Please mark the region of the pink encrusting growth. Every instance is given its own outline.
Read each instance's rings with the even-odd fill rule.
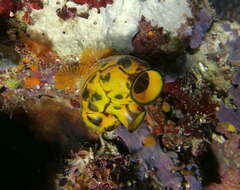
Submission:
[[[33,9],[34,9],[38,10],[43,9],[43,4],[41,0],[28,0],[30,1],[24,0],[26,1],[19,2],[17,3],[16,8],[18,10],[22,10],[20,9],[24,10],[25,13],[24,14],[22,17],[23,21],[28,24],[31,25],[35,24],[34,23],[34,21],[30,14],[31,14]]]
[[[25,1],[21,3],[22,5],[22,7],[24,7],[31,11],[33,9],[39,10],[43,8],[43,4],[41,0],[28,0],[30,1]]]
[[[97,12],[100,12],[100,8],[103,7],[105,8],[108,4],[113,4],[113,0],[71,0],[74,2],[81,5],[87,4],[89,8],[90,9],[95,8],[99,11]]]

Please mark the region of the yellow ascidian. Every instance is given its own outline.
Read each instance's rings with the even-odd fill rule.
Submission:
[[[158,97],[162,90],[163,80],[159,71],[151,68],[147,63],[134,57],[126,55],[120,55],[116,56],[111,56],[97,61],[89,67],[88,71],[84,72],[84,82],[80,85],[81,97],[80,101],[81,103],[81,115],[85,125],[101,132],[110,131],[122,124],[131,132],[135,130],[141,123],[144,120],[146,113],[144,106],[150,104]]]

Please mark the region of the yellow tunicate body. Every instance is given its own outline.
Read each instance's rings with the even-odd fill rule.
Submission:
[[[112,130],[121,124],[128,128],[131,131],[135,130],[145,117],[145,112],[140,102],[135,101],[133,95],[138,99],[139,94],[131,91],[136,78],[142,73],[148,70],[149,66],[144,62],[131,56],[113,56],[101,60],[94,65],[89,73],[89,76],[83,85],[81,97],[81,112],[84,123],[89,127],[90,127],[101,132],[105,131]],[[151,92],[157,93],[153,95],[149,95],[149,92],[144,93],[142,90],[140,94],[151,96],[149,100],[152,101],[158,96],[162,88],[162,79],[160,73],[154,71],[153,75],[158,73],[159,77],[155,77],[157,83],[157,90],[153,90],[151,86]],[[147,81],[149,85],[154,83],[154,81]],[[152,80],[150,75],[147,80]],[[144,102],[147,98],[149,97],[144,97]],[[149,86],[143,88],[149,89]],[[147,102],[143,103],[147,105]]]

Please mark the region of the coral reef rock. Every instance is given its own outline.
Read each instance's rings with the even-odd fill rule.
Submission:
[[[126,0],[98,1],[82,1],[74,0],[72,1],[61,0],[57,1],[43,1],[42,7],[27,1],[22,3],[22,7],[17,12],[15,18],[19,21],[26,24],[27,33],[34,39],[45,37],[48,38],[54,49],[62,57],[67,59],[76,58],[83,49],[87,47],[111,47],[121,52],[127,52],[148,53],[152,53],[161,51],[166,52],[178,51],[188,46],[191,36],[194,36],[191,40],[193,47],[197,47],[202,39],[204,34],[208,28],[211,21],[212,12],[199,3],[191,2],[187,0],[178,1],[174,0],[163,1],[151,0],[146,1],[138,0],[124,1]],[[200,30],[201,36],[196,36]]]

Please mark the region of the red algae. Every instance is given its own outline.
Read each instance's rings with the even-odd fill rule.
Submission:
[[[77,9],[75,8],[69,8],[66,6],[65,6],[61,9],[57,9],[57,14],[61,19],[66,20],[75,18],[77,14]]]
[[[170,101],[173,106],[174,104],[174,109],[179,109],[183,111],[185,113],[187,113],[191,115],[205,115],[207,120],[213,120],[215,117],[215,115],[217,104],[216,102],[212,101],[211,96],[212,98],[212,93],[213,93],[208,85],[209,84],[204,84],[201,88],[194,86],[195,80],[192,76],[189,76],[184,79],[179,79],[174,82],[170,83],[166,83],[164,87],[163,92],[167,94],[166,100],[171,99]],[[190,93],[194,91],[197,93]]]
[[[89,13],[80,13],[78,16],[83,18],[88,19],[89,15]]]
[[[136,53],[143,54],[147,54],[151,53],[154,54],[158,52],[160,46],[168,43],[170,39],[168,34],[164,34],[163,32],[163,28],[153,27],[150,22],[147,22],[143,16],[142,18],[139,22],[139,31],[135,36],[132,41],[132,44]]]
[[[113,0],[71,0],[74,2],[81,5],[87,4],[89,8],[90,9],[95,8],[99,11],[97,12],[100,13],[100,8],[103,7],[105,8],[108,4],[113,4]]]
[[[32,18],[29,13],[30,12],[25,12],[25,13],[22,17],[23,21],[29,25],[33,25],[34,23],[33,19]]]
[[[200,155],[204,149],[204,142],[205,134],[204,130],[209,130],[204,126],[209,125],[213,125],[216,121],[216,108],[218,104],[213,98],[213,92],[210,85],[206,82],[197,85],[194,76],[189,73],[185,77],[177,79],[173,82],[168,82],[164,84],[162,96],[155,105],[148,106],[148,110],[150,114],[150,118],[147,117],[147,123],[151,126],[153,135],[161,136],[160,140],[163,146],[167,148],[172,150],[176,150],[180,147],[184,150],[190,149],[193,155]]]
[[[18,2],[16,6],[16,9],[19,10],[24,8],[24,12],[25,12],[23,16],[22,17],[23,21],[27,24],[29,25],[33,25],[34,23],[33,19],[30,15],[30,14],[34,8],[35,9],[38,10],[43,9],[43,5],[41,1],[39,0],[30,0],[28,1]]]
[[[11,0],[0,0],[0,17],[2,15],[6,15],[10,13],[10,11],[12,11],[14,7],[14,2]]]
[[[30,10],[34,9],[39,10],[43,8],[43,4],[41,0],[31,0],[29,1],[25,1],[22,3],[22,7],[24,7]]]

